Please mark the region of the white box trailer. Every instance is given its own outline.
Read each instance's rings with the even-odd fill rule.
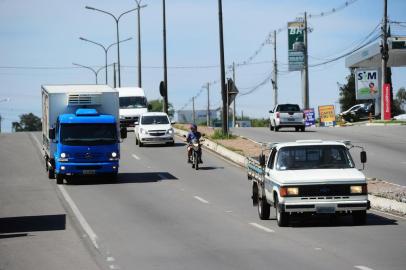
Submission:
[[[117,130],[119,133],[119,94],[117,90],[106,85],[42,85],[42,127],[43,147],[48,157],[52,157],[56,147],[56,144],[49,139],[49,129],[55,127],[58,116],[62,114],[75,114],[76,110],[80,108],[89,108],[96,109],[101,114],[109,114],[114,116],[117,122]]]

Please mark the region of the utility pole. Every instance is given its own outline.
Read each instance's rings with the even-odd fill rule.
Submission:
[[[274,109],[278,101],[278,95],[277,76],[278,70],[277,66],[277,62],[276,45],[276,30],[274,31],[273,40],[274,58],[273,78],[273,79],[272,83],[274,91],[273,95],[274,105]]]
[[[236,99],[237,95],[236,94],[233,102],[233,115],[232,126],[235,127],[236,119]],[[236,84],[235,79],[235,63],[233,62],[232,70],[233,72],[233,79],[234,85]]]
[[[207,83],[207,86],[205,87],[207,90],[207,126],[210,126],[210,83]]]
[[[192,97],[192,121],[194,125],[196,123],[195,118],[195,97]]]
[[[224,54],[224,50],[223,29],[222,6],[222,0],[218,0],[219,23],[219,30],[220,62],[221,79],[222,101],[222,132],[225,136],[226,135],[228,134],[228,129],[227,116],[228,116],[227,91],[225,81],[225,73]]]
[[[168,91],[167,72],[167,65],[166,46],[166,11],[165,0],[163,0],[162,5],[163,3],[163,50],[164,78],[165,93],[163,107],[165,113],[168,113]]]
[[[304,55],[304,68],[302,71],[302,91],[303,105],[303,109],[308,109],[309,107],[309,86],[308,65],[308,37],[307,16],[307,12],[305,12],[304,15],[304,44],[305,48]]]
[[[387,0],[384,0],[384,11],[382,25],[382,42],[381,55],[382,59],[381,66],[381,72],[382,76],[381,81],[381,120],[384,120],[384,100],[383,94],[384,84],[387,83],[388,79],[387,66],[387,62],[389,57],[388,50],[387,37],[388,39],[387,22]]]

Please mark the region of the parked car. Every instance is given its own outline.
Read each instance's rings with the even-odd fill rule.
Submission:
[[[394,116],[395,121],[396,120],[400,120],[405,121],[406,119],[406,114],[399,114],[401,115]]]
[[[135,122],[135,130],[134,128],[136,144],[141,147],[145,144],[165,144],[174,145],[174,131],[171,125],[171,121],[166,113],[158,112],[148,112],[142,114],[139,119],[140,120]]]
[[[374,103],[360,103],[362,104],[357,104],[353,106],[347,110],[340,113],[340,116],[346,121],[350,122],[354,122],[362,120],[366,120],[369,119],[370,113],[373,118],[375,114],[375,107]]]

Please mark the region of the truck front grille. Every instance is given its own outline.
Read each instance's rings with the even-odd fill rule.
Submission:
[[[151,130],[153,131],[149,131],[148,134],[151,136],[161,136],[165,135],[166,131],[167,130]]]
[[[98,159],[102,157],[103,157],[103,153],[99,153],[95,152],[97,153],[77,153],[73,156],[77,159],[85,159],[87,160]]]
[[[299,196],[302,197],[321,197],[325,198],[327,197],[344,196],[348,196],[353,195],[350,191],[350,184],[334,184],[328,185],[324,184],[322,185],[309,185],[299,186]],[[366,195],[364,194],[358,194],[361,195]]]

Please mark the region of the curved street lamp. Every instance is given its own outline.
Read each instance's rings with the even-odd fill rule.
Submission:
[[[94,73],[95,77],[95,81],[97,85],[98,83],[98,74],[101,70],[105,68],[106,67],[102,67],[96,70],[93,68],[89,66],[82,65],[77,63],[71,63],[76,66],[77,66],[91,70]]]
[[[99,46],[104,50],[105,54],[105,80],[106,86],[108,83],[108,72],[107,68],[108,64],[107,65],[108,58],[107,53],[108,55],[108,50],[113,46],[120,43],[128,41],[132,39],[132,37],[128,38],[124,40],[122,40],[118,42],[113,43],[106,47],[103,45],[97,42],[81,37],[79,37],[79,39],[87,42],[92,43]]]
[[[138,9],[139,8],[136,8],[126,11],[122,13],[117,17],[111,13],[108,12],[103,10],[88,6],[84,7],[87,9],[96,11],[109,15],[115,20],[116,24],[116,28],[117,44],[117,52],[118,72],[118,77],[119,87],[121,87],[121,78],[120,59],[120,49],[119,42],[120,44],[119,37],[119,21],[123,15],[127,14]]]

